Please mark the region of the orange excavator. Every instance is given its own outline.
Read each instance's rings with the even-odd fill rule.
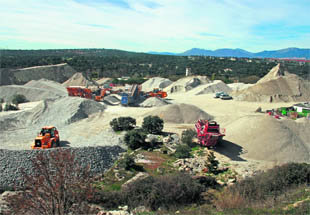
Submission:
[[[31,146],[32,149],[45,149],[49,148],[58,147],[60,143],[59,134],[58,130],[53,126],[47,126],[43,127],[38,135],[35,139],[33,144]]]
[[[84,98],[92,99],[92,93],[91,89],[90,89],[83,87],[75,87],[71,86],[73,87],[67,87],[67,91],[69,96],[76,96]]]
[[[161,90],[157,88],[154,88],[156,89],[152,89],[154,90],[146,93],[147,97],[158,97],[163,98],[167,97],[167,92]]]

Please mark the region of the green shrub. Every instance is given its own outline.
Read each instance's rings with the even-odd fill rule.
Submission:
[[[186,174],[178,174],[176,175],[170,175],[155,177],[149,177],[138,181],[134,183],[127,187],[124,191],[127,196],[127,204],[132,208],[143,205],[156,211],[159,207],[168,209],[174,207],[181,205],[187,205],[201,200],[201,194],[203,191],[203,187],[188,175]]]
[[[0,111],[1,113],[3,108],[2,107],[2,103],[0,103]]]
[[[126,154],[124,158],[119,161],[119,165],[118,166],[125,169],[126,170],[130,170],[130,169],[135,167],[135,162],[133,156],[132,156]]]
[[[193,147],[194,147],[198,145],[194,142],[193,143],[193,139],[196,135],[196,131],[192,129],[188,129],[184,131],[183,130],[181,137],[181,139],[182,143],[187,145],[192,148]]]
[[[126,131],[134,129],[136,125],[136,119],[135,119],[131,117],[121,117],[113,119],[110,123],[110,125],[114,131]]]
[[[190,151],[191,153],[191,148],[187,145],[183,144],[179,144],[181,145],[178,145],[174,154],[175,157],[178,158],[190,158],[191,156]]]
[[[2,98],[0,98],[0,103],[4,103],[4,99]]]
[[[147,144],[145,142],[146,135],[144,131],[140,129],[141,130],[136,129],[138,130],[134,130],[128,131],[125,135],[124,140],[127,146],[132,149],[134,150],[141,147],[145,148]]]
[[[214,156],[214,152],[210,152],[208,155],[207,160],[207,167],[209,172],[212,173],[216,174],[217,172],[219,162],[220,161],[216,160],[215,154]]]
[[[159,134],[161,133],[164,126],[164,122],[163,121],[160,117],[156,116],[148,116],[143,119],[142,128],[148,132],[148,133],[153,134]]]
[[[265,172],[263,172],[251,178],[248,178],[235,184],[232,188],[235,191],[239,193],[246,199],[251,201],[264,200],[270,197],[276,198],[283,193],[292,187],[304,184],[310,184],[310,164],[289,163],[282,166],[278,166]]]
[[[15,106],[9,103],[6,103],[4,107],[4,111],[14,110],[18,110],[19,109]]]
[[[18,104],[28,102],[28,101],[24,95],[19,94],[15,94],[15,96],[14,94],[11,100],[11,101],[13,104],[18,105]]]

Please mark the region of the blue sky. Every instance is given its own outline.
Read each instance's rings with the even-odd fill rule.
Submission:
[[[310,48],[310,4],[309,0],[220,0],[0,0],[0,49],[32,49],[75,48],[104,48],[143,52],[155,51],[181,52],[193,48],[213,49],[226,48],[240,48],[255,52],[266,50],[275,50],[289,47]]]

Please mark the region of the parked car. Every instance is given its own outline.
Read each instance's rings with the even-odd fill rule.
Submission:
[[[230,100],[233,98],[231,96],[225,93],[226,94],[223,94],[219,97],[223,100]]]
[[[217,92],[214,97],[215,98],[220,98],[221,95],[225,94],[225,92]]]

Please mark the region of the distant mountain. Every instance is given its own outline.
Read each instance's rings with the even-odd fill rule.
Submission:
[[[303,58],[310,59],[310,49],[289,48],[285,49],[270,51],[264,51],[256,53],[249,52],[245,50],[241,49],[218,49],[213,51],[211,50],[201,49],[197,48],[193,48],[182,53],[159,52],[149,52],[149,54],[171,55],[184,56],[205,56],[226,57],[237,57],[258,58]]]

